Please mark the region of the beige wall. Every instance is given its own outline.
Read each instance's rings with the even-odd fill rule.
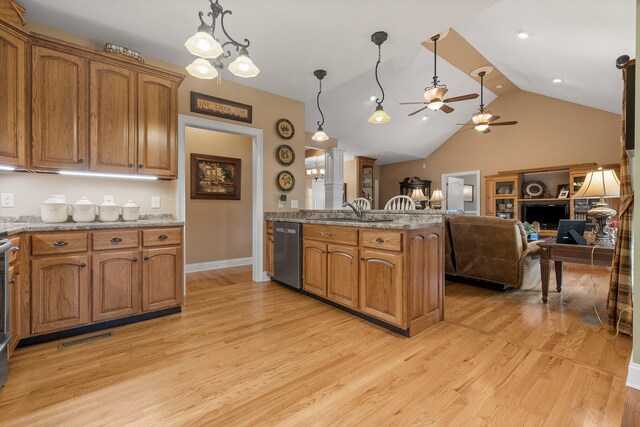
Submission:
[[[241,159],[241,200],[211,200],[190,198],[190,173],[186,173],[186,225],[185,229],[186,239],[186,264],[200,263],[251,257],[252,253],[252,149],[253,145],[250,137],[222,133],[199,129],[186,128],[186,170],[190,172],[190,154],[194,153],[236,158]]]
[[[385,201],[398,193],[398,182],[408,176],[415,176],[432,181],[432,189],[441,187],[441,174],[480,169],[482,177],[506,170],[595,162],[605,164],[620,162],[619,145],[621,116],[614,114],[524,91],[518,91],[496,99],[488,108],[505,120],[518,120],[518,124],[512,127],[496,128],[489,134],[480,134],[473,130],[459,132],[450,138],[426,159],[385,165],[380,167],[380,202]]]
[[[358,197],[357,192],[357,163],[355,159],[353,160],[349,160],[344,162],[344,181],[347,185],[347,201],[351,202]]]

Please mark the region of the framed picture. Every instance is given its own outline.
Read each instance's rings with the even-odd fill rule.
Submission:
[[[474,186],[472,185],[464,185],[463,192],[464,198],[464,202],[474,202]]]
[[[565,198],[569,196],[564,196],[564,197],[560,195],[562,192],[566,190],[568,195],[568,193],[570,189],[570,185],[568,184],[557,185],[557,198]]]
[[[561,190],[558,196],[558,198],[568,198],[569,194],[569,190],[567,189],[565,190]]]
[[[241,200],[241,159],[223,157],[201,154],[191,153],[191,199],[230,200]]]
[[[252,106],[225,99],[215,97],[195,92],[191,92],[191,111],[202,114],[248,123],[252,123]]]

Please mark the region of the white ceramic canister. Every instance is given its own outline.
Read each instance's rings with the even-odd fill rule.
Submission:
[[[128,200],[126,204],[122,206],[122,219],[125,221],[138,221],[140,214],[139,216],[140,207],[135,204],[132,200]]]
[[[118,221],[120,214],[121,208],[115,202],[111,201],[102,203],[99,207],[99,220],[102,222],[114,222]]]
[[[72,217],[73,221],[78,223],[91,222],[95,221],[96,217],[97,210],[97,206],[92,202],[85,197],[83,197],[72,205]]]
[[[53,196],[40,204],[41,214],[41,218],[43,222],[48,223],[62,223],[67,221],[68,217],[68,205],[64,199],[57,196]]]

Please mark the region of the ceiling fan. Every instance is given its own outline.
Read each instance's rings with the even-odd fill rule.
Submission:
[[[472,118],[472,123],[464,124],[458,124],[464,126],[470,125],[472,127],[465,130],[474,129],[485,134],[491,132],[491,127],[498,126],[508,126],[515,125],[519,122],[515,121],[496,122],[496,120],[500,119],[500,116],[495,116],[485,108],[483,100],[484,76],[493,71],[493,67],[489,66],[485,66],[476,69],[471,72],[472,77],[480,77],[481,87],[481,101],[479,110]]]
[[[474,99],[478,97],[478,94],[470,94],[448,98],[444,98],[448,91],[447,87],[438,80],[437,71],[437,41],[441,38],[441,34],[437,34],[430,39],[434,45],[434,74],[432,84],[432,86],[425,88],[424,97],[427,102],[410,102],[400,103],[400,105],[412,105],[419,104],[425,106],[409,114],[410,117],[428,108],[432,110],[440,110],[446,113],[451,113],[455,109],[446,104],[450,103]],[[443,37],[448,33],[442,33]]]

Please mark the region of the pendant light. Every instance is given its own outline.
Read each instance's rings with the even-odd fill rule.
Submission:
[[[235,75],[239,77],[247,78],[251,78],[257,76],[260,72],[259,68],[256,66],[250,58],[246,49],[244,48],[240,50],[238,58],[229,65],[229,71]]]
[[[317,106],[321,116],[322,122],[317,122],[318,128],[314,135],[312,136],[312,140],[319,142],[323,142],[328,140],[329,136],[324,132],[323,127],[325,121],[324,116],[321,109],[319,100],[322,92],[322,80],[327,74],[325,70],[315,70],[314,75],[319,81],[319,91],[317,95]]]
[[[377,105],[375,111],[369,119],[369,123],[378,124],[386,123],[392,119],[384,110],[382,104],[385,96],[383,88],[378,77],[378,68],[381,61],[381,45],[387,40],[388,34],[383,31],[375,32],[371,37],[371,41],[378,46],[378,59],[375,68],[375,75],[376,81],[381,91],[382,95],[381,99],[376,98]]]

